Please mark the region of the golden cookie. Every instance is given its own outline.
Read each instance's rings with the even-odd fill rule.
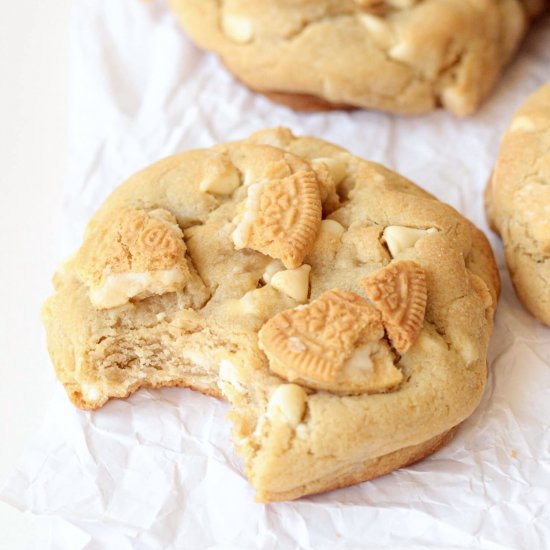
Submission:
[[[361,285],[369,298],[381,313],[383,322],[394,348],[400,353],[405,353],[416,341],[423,326],[427,299],[427,285],[424,271],[419,265],[411,261],[397,261],[361,281]]]
[[[54,276],[55,291],[43,307],[49,349],[56,372],[72,401],[81,408],[96,409],[112,398],[124,398],[143,387],[184,386],[229,400],[236,451],[243,457],[246,474],[261,501],[286,500],[366,480],[423,458],[445,443],[478,405],[487,379],[487,349],[499,284],[494,258],[484,235],[458,213],[397,174],[315,138],[293,136],[289,130],[280,128],[259,132],[242,141],[178,154],[139,172],[117,188],[90,221],[82,247]],[[96,290],[117,275],[120,301],[98,304]],[[185,277],[176,284],[150,284],[134,289],[134,278],[150,280],[174,269]],[[235,245],[235,233],[249,210],[255,218],[243,248]],[[418,270],[425,272],[428,299],[423,323],[419,324],[421,299]],[[384,281],[370,302],[360,281]],[[400,352],[395,353],[382,324]]]
[[[502,237],[507,264],[515,289],[526,308],[541,321],[550,326],[550,82],[531,95],[517,112],[504,136],[493,175],[486,192],[486,204],[489,221]]]
[[[257,0],[170,0],[170,5],[184,28],[199,45],[218,54],[230,71],[248,87],[292,108],[305,111],[333,109],[367,108],[406,114],[426,113],[440,106],[459,116],[472,115],[491,92],[505,66],[511,59],[536,16],[548,5],[548,0],[488,0],[468,2],[461,0],[336,0],[299,1],[277,0],[262,3]]]

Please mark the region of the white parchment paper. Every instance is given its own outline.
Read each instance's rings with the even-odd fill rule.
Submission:
[[[51,549],[112,549],[279,548],[427,548],[550,549],[550,331],[525,313],[514,294],[503,264],[500,242],[491,234],[503,278],[503,291],[490,352],[491,374],[482,403],[451,444],[427,460],[374,481],[290,503],[256,504],[230,443],[230,426],[224,419],[226,404],[186,389],[141,391],[125,401],[112,401],[95,413],[75,410],[58,385],[41,431],[1,490],[0,498],[20,509],[51,516],[55,526]],[[310,134],[333,141],[366,158],[382,162],[438,195],[488,231],[482,208],[482,192],[493,165],[501,135],[515,110],[529,92],[550,79],[550,16],[534,29],[490,100],[474,118],[460,121],[441,111],[425,117],[403,118],[372,112],[297,114],[250,93],[225,72],[216,57],[198,51],[180,30],[162,0],[143,4],[135,0],[77,0],[72,23],[70,137],[71,146],[66,189],[66,228],[63,249],[66,254],[78,246],[86,220],[115,186],[139,168],[174,152],[243,137],[260,128],[284,124],[298,134]]]

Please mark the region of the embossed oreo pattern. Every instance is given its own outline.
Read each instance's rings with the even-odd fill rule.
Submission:
[[[186,248],[181,231],[177,227],[175,218],[168,211],[158,210],[154,212],[159,217],[153,217],[145,211],[131,208],[121,208],[111,219],[93,229],[86,239],[79,253],[80,272],[84,278],[95,284],[99,283],[107,273],[140,272],[171,269],[185,258]]]
[[[395,348],[399,353],[405,353],[415,342],[423,326],[427,299],[427,289],[424,271],[419,265],[411,261],[401,261],[393,263],[361,281],[362,286],[370,299],[381,312],[384,325]]]
[[[308,378],[324,382],[336,381],[347,359],[359,343],[370,337],[383,334],[380,314],[365,300],[356,294],[339,290],[329,290],[309,305],[282,312],[267,322],[260,331],[259,336],[260,345],[270,360],[270,367],[284,376],[286,366]]]
[[[314,172],[302,170],[288,177],[272,181],[266,184],[261,193],[258,215],[251,229],[247,244],[248,247],[283,261],[285,267],[291,269],[299,267],[315,240],[321,221],[321,203],[319,189],[319,185]]]

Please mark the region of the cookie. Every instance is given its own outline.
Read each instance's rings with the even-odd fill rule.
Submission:
[[[251,0],[170,0],[171,7],[186,31],[198,45],[219,55],[230,71],[248,87],[292,108],[306,111],[332,109],[368,108],[403,114],[417,114],[429,112],[440,106],[459,116],[471,115],[490,93],[504,67],[512,57],[532,21],[548,4],[548,0],[489,0],[482,2],[465,2],[461,0],[332,0],[299,1],[277,0],[268,3]]]
[[[542,322],[550,326],[550,83],[531,95],[516,113],[502,140],[499,154],[494,171],[486,191],[486,208],[489,221],[502,238],[508,269],[516,291],[526,308]]]
[[[42,308],[50,352],[57,374],[72,401],[83,409],[96,409],[115,397],[123,398],[142,387],[185,386],[230,401],[235,449],[244,459],[245,471],[260,501],[286,500],[363,481],[423,458],[444,444],[479,403],[487,377],[486,354],[499,287],[498,274],[490,248],[483,234],[455,211],[405,179],[379,165],[359,159],[333,144],[278,128],[257,133],[242,141],[178,154],[149,167],[120,185],[91,219],[80,250],[61,266],[54,278],[55,291]],[[112,303],[99,298],[114,276],[118,290]],[[171,280],[162,278],[166,272],[179,274]]]

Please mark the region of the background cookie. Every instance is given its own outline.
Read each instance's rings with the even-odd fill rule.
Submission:
[[[97,408],[113,397],[123,397],[143,386],[186,385],[231,401],[236,449],[244,457],[246,474],[263,501],[290,499],[375,477],[428,455],[449,439],[457,425],[474,411],[481,397],[487,376],[486,355],[499,283],[492,253],[484,235],[455,211],[405,179],[379,165],[362,160],[333,145],[313,138],[296,138],[286,129],[257,132],[245,141],[182,153],[164,160],[139,173],[117,188],[91,220],[81,250],[61,268],[55,279],[56,291],[43,308],[49,347],[57,373],[71,399],[80,407]],[[158,283],[145,287],[145,294],[124,294],[124,303],[113,308],[94,303],[85,270],[88,248],[114,222],[125,242],[133,242],[127,227],[135,227],[135,251],[144,252],[143,223],[164,224],[156,233],[171,241],[177,233],[173,219],[181,232],[178,288],[160,286],[155,273],[175,264],[172,257],[139,263],[141,276]],[[299,233],[300,265],[285,266],[285,247],[264,248],[263,233],[242,245],[247,221],[270,220],[254,228],[282,240]],[[118,250],[103,248],[103,266],[120,266]],[[136,225],[118,221],[122,218],[141,221]],[[306,219],[309,230],[296,232]]]
[[[550,83],[531,95],[516,113],[503,139],[494,172],[486,192],[487,215],[491,223],[502,238],[509,271],[517,293],[524,304],[539,320],[550,326]]]
[[[528,28],[530,22],[548,3],[544,0],[491,0],[482,3],[459,0],[409,0],[405,1],[325,0],[306,2],[279,0],[267,3],[250,0],[171,0],[171,6],[186,30],[199,45],[218,54],[233,74],[251,88],[298,110],[314,110],[336,108],[370,108],[405,114],[416,114],[430,111],[440,105],[458,116],[471,115],[490,92],[502,69],[510,59]]]

